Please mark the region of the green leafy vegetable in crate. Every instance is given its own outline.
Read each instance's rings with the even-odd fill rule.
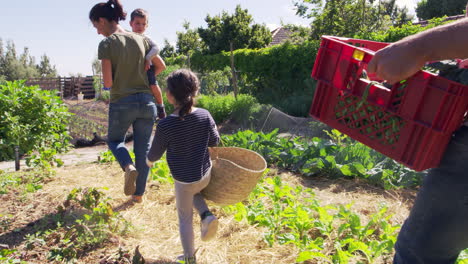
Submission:
[[[372,104],[367,101],[369,94],[370,87],[374,85],[379,85],[388,87],[388,84],[371,81],[367,86],[360,98],[350,94],[342,95],[335,108],[336,118],[351,128],[359,129],[359,133],[370,135],[370,138],[379,140],[382,144],[389,145],[396,143],[398,141],[400,129],[404,124],[403,120],[398,116],[383,110],[383,108]],[[368,79],[367,73],[363,70],[362,78]],[[398,89],[402,91],[406,85],[403,83]],[[396,95],[396,100],[401,96],[401,92]]]

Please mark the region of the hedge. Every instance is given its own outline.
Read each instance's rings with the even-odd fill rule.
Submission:
[[[288,43],[267,48],[254,50],[250,49],[242,49],[234,51],[235,68],[239,73],[240,80],[245,80],[245,85],[241,87],[243,93],[248,93],[253,95],[258,99],[260,103],[268,104],[272,104],[290,114],[303,116],[307,115],[307,110],[312,99],[315,85],[310,76],[311,72],[319,46],[320,42],[317,40],[295,45]],[[230,65],[230,52],[222,52],[224,53],[213,55],[204,55],[200,53],[195,53],[191,59],[191,66],[193,70],[200,72],[207,72],[221,70]],[[293,103],[287,98],[303,98],[305,102]]]

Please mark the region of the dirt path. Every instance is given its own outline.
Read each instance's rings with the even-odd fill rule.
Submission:
[[[98,146],[82,148],[75,148],[64,154],[58,155],[59,158],[64,162],[64,166],[76,165],[76,164],[93,162],[97,161],[99,154],[100,153],[108,149],[106,145],[98,145]],[[15,171],[15,161],[5,161],[0,163],[0,170],[7,171]],[[20,160],[20,169],[28,168],[24,159]]]

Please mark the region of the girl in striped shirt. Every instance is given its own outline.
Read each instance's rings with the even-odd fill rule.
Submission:
[[[147,157],[148,166],[152,167],[153,163],[161,157],[167,151],[166,158],[173,177],[175,181],[175,189],[176,203],[179,220],[179,230],[184,253],[179,259],[189,263],[195,263],[195,255],[193,221],[193,206],[197,210],[201,218],[201,239],[206,242],[215,236],[218,225],[218,220],[209,210],[203,196],[199,193],[209,184],[211,173],[211,162],[208,147],[215,146],[219,143],[220,138],[214,120],[207,110],[194,107],[194,99],[199,89],[199,80],[193,72],[185,69],[181,69],[171,73],[167,79],[167,99],[175,108],[174,112],[158,123],[153,142]]]

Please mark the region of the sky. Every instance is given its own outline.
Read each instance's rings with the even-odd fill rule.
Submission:
[[[38,1],[34,0],[23,1],[13,0],[0,0],[0,36],[5,46],[6,41],[11,41],[15,44],[17,53],[22,54],[24,47],[29,47],[29,53],[36,58],[36,62],[40,62],[40,58],[44,53],[51,59],[51,63],[56,66],[59,75],[66,76],[79,74],[86,75],[92,74],[91,64],[96,56],[98,44],[104,37],[97,34],[88,17],[90,8],[100,1],[93,0],[42,0]],[[235,7],[239,4],[253,16],[254,23],[264,24],[272,30],[282,24],[290,24],[307,25],[312,21],[295,16],[293,0],[174,0],[170,1],[130,0],[121,0],[124,10],[128,12],[127,20],[119,22],[124,28],[129,29],[129,14],[136,8],[146,9],[149,13],[149,25],[146,34],[162,47],[166,38],[173,45],[176,41],[176,32],[184,31],[182,26],[185,20],[190,22],[191,28],[206,27],[205,17],[218,15],[225,11],[230,14],[234,13]],[[397,0],[397,4],[401,6],[406,5],[414,14],[414,8],[419,0]]]

